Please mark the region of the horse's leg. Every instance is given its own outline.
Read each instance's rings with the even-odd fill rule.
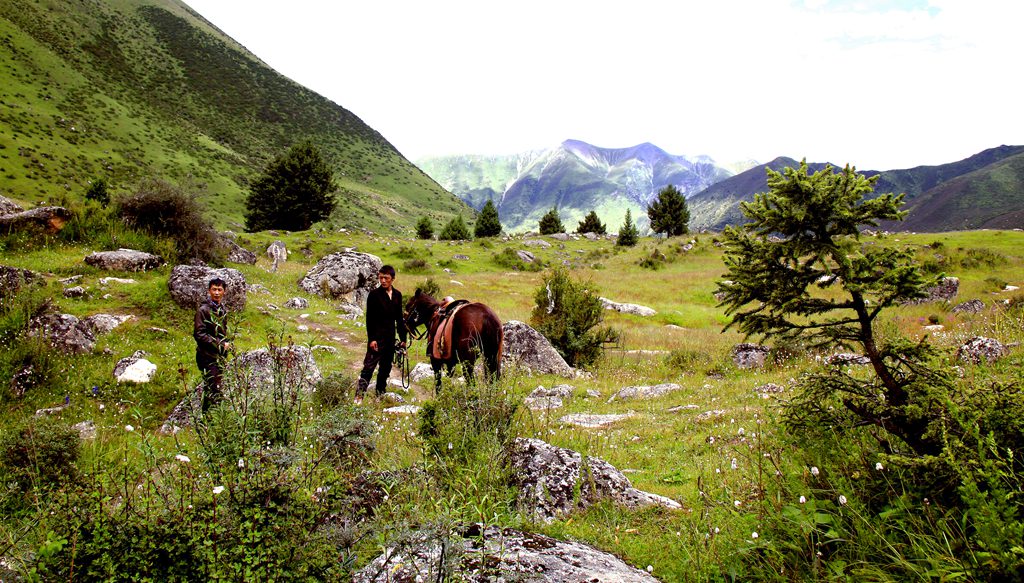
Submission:
[[[431,364],[434,375],[434,379],[435,383],[434,387],[435,389],[435,396],[439,394],[442,387],[442,362],[438,360],[431,358]]]
[[[462,361],[463,372],[467,387],[475,387],[475,365],[476,359],[474,355],[470,355],[467,359]]]

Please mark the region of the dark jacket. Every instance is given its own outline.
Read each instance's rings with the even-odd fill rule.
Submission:
[[[227,311],[222,304],[216,304],[208,298],[197,309],[194,322],[194,335],[197,345],[197,358],[203,358],[209,360],[213,360],[220,356],[226,355],[224,344],[227,338]]]
[[[403,308],[402,293],[392,287],[392,298],[388,298],[387,294],[382,287],[377,287],[369,293],[367,298],[366,319],[368,342],[375,341],[382,346],[390,346],[394,344],[396,328],[401,341],[406,342],[407,333],[403,318]]]

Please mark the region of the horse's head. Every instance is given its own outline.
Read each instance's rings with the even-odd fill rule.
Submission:
[[[410,333],[415,334],[416,329],[422,325],[428,325],[436,310],[439,304],[433,297],[418,288],[415,293],[408,301],[405,308],[405,320],[406,326]]]

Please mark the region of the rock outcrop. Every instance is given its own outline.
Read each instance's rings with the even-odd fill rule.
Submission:
[[[364,305],[369,292],[378,286],[377,275],[383,264],[380,258],[370,254],[348,251],[325,256],[300,280],[299,285],[303,290],[310,294],[333,299],[341,299],[345,302],[358,305]]]
[[[734,363],[738,368],[745,369],[754,369],[761,368],[765,365],[770,349],[766,346],[750,343],[742,343],[735,346],[732,351],[732,355]]]
[[[63,207],[40,207],[32,209],[8,214],[0,214],[0,231],[7,232],[14,232],[27,231],[34,232],[41,231],[52,234],[61,230],[72,217],[72,213]]]
[[[22,208],[11,200],[1,195],[0,196],[0,216],[14,214],[22,212],[24,209]]]
[[[925,297],[905,302],[905,305],[913,305],[936,302],[947,302],[951,301],[957,297],[959,288],[959,279],[955,277],[945,277],[932,286],[925,290]]]
[[[96,334],[107,334],[126,322],[135,319],[133,315],[95,314],[82,319]]]
[[[997,360],[1005,356],[1009,353],[1009,348],[1001,343],[997,340],[984,337],[977,336],[970,339],[958,349],[956,356],[957,360],[965,363],[976,364],[983,362],[989,363]]]
[[[30,270],[0,265],[0,295],[13,294],[30,285],[39,285],[43,283],[42,275]]]
[[[235,241],[228,237],[221,237],[222,243],[228,252],[226,258],[228,262],[239,264],[254,265],[257,261],[257,255],[253,252],[241,246]]]
[[[156,372],[157,368],[155,364],[144,358],[146,355],[145,351],[138,350],[132,356],[124,358],[118,361],[113,371],[113,375],[118,383],[147,383],[151,381]]]
[[[651,308],[637,304],[627,303],[620,303],[601,297],[599,299],[605,309],[617,311],[623,313],[647,317],[652,316],[658,313]]]
[[[520,321],[510,320],[503,324],[504,339],[503,346],[503,365],[517,366],[535,374],[555,374],[565,377],[571,377],[575,374],[573,370],[558,353],[546,338],[530,326]]]
[[[63,352],[73,354],[84,354],[90,352],[94,348],[96,339],[91,327],[77,317],[67,314],[45,314],[35,318],[30,322],[28,333],[30,337],[41,337],[54,348]]]
[[[157,268],[164,264],[164,260],[160,256],[136,250],[122,248],[115,251],[108,251],[94,252],[85,258],[85,262],[91,266],[108,271],[121,271],[136,272],[145,271]]]
[[[241,354],[230,362],[226,370],[235,375],[234,384],[244,383],[250,390],[269,391],[273,388],[277,377],[282,374],[286,387],[296,387],[304,391],[311,391],[323,377],[309,348],[305,346],[293,345],[268,349],[259,349]]]
[[[637,399],[653,399],[681,389],[681,385],[674,383],[663,383],[658,385],[648,386],[629,386],[621,389],[611,396],[608,402],[612,402],[616,400]]]
[[[229,268],[211,268],[203,266],[179,265],[173,268],[167,283],[171,297],[176,304],[184,308],[193,309],[208,298],[209,281],[216,277],[225,281],[226,285],[223,303],[230,312],[239,312],[246,306],[247,288],[245,277],[240,271]]]
[[[951,313],[962,313],[975,314],[980,313],[984,310],[985,306],[984,302],[979,299],[973,299],[962,303],[961,303],[952,308]]]
[[[270,244],[266,250],[266,255],[272,262],[271,272],[277,272],[279,265],[285,263],[287,259],[287,250],[285,244],[281,241],[275,241]]]

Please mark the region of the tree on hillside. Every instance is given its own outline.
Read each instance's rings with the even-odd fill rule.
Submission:
[[[541,235],[546,235],[565,232],[565,230],[558,213],[557,207],[554,207],[542,217],[539,223],[539,231]]]
[[[651,203],[647,210],[652,232],[663,233],[670,237],[688,233],[688,223],[690,219],[690,213],[684,196],[675,186],[670,184],[660,191],[656,200]]]
[[[438,236],[438,240],[468,240],[472,238],[468,228],[461,215],[457,215],[447,223]]]
[[[498,236],[501,233],[502,227],[499,217],[498,211],[492,199],[488,200],[482,209],[474,227],[474,233],[477,238]]]
[[[881,347],[874,324],[884,308],[923,296],[928,283],[915,261],[913,249],[860,244],[860,229],[885,220],[902,220],[906,213],[899,210],[904,195],[885,194],[865,201],[878,177],[865,178],[849,166],[835,174],[831,166],[810,176],[805,161],[797,168],[786,168],[783,174],[768,169],[769,192],[759,194],[742,208],[750,222],[742,227],[728,227],[724,234],[727,272],[717,286],[721,303],[732,320],[726,328],[735,327],[748,336],[804,340],[813,346],[856,345],[870,361],[876,378],[863,379],[835,367],[823,375],[810,375],[802,384],[801,394],[788,409],[788,420],[796,425],[844,427],[871,424],[904,441],[917,455],[933,455],[941,450],[941,435],[929,428],[940,402],[932,392],[945,384],[941,372],[926,366],[926,344],[893,341]]]
[[[601,222],[595,211],[591,210],[589,214],[587,214],[583,221],[579,222],[575,233],[592,233],[600,235],[606,234],[606,228],[605,224]]]
[[[416,231],[418,239],[428,240],[432,238],[434,228],[432,222],[429,217],[423,215],[416,224]]]
[[[280,229],[292,231],[307,230],[314,223],[328,218],[336,204],[333,194],[336,188],[332,172],[319,149],[308,140],[295,145],[286,153],[270,162],[262,174],[252,183],[246,202],[246,231],[256,231],[270,229]]]
[[[623,226],[619,229],[616,245],[619,246],[635,246],[638,241],[638,229],[634,224],[631,217],[631,210],[627,209]]]
[[[95,201],[103,205],[109,204],[110,200],[110,196],[108,190],[107,185],[104,179],[99,178],[91,182],[85,193],[85,199]]]

